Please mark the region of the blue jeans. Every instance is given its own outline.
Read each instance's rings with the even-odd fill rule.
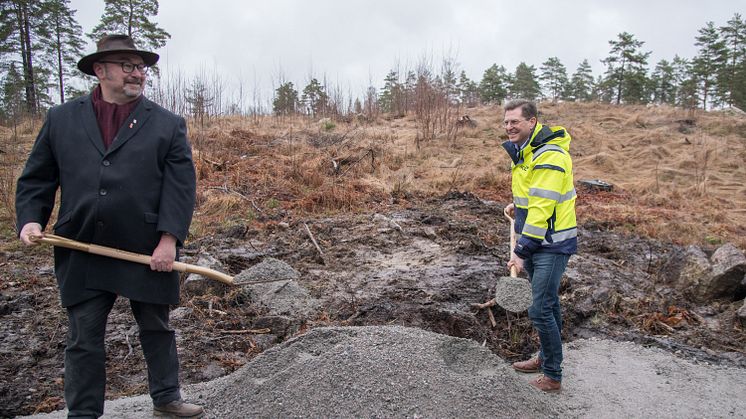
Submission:
[[[561,364],[563,359],[561,333],[562,323],[559,295],[560,280],[564,272],[570,255],[540,252],[534,254],[524,262],[524,268],[528,274],[531,281],[533,304],[528,310],[529,316],[539,336],[541,348],[539,354],[539,358],[542,362],[542,368],[544,375],[554,380],[561,381],[562,373]]]

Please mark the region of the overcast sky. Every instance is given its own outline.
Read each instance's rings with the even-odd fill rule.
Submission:
[[[648,63],[652,69],[659,59],[672,59],[675,54],[688,58],[696,55],[695,36],[708,20],[722,26],[737,12],[746,17],[746,0],[574,0],[496,1],[482,0],[369,0],[265,0],[261,1],[217,0],[161,0],[159,14],[154,20],[172,36],[167,45],[157,52],[161,55],[161,66],[167,70],[177,68],[191,75],[204,68],[227,79],[243,78],[246,84],[273,85],[280,74],[302,89],[311,74],[319,79],[323,77],[358,96],[371,81],[379,89],[387,72],[398,64],[403,68],[413,68],[423,57],[432,60],[436,69],[444,56],[454,57],[459,71],[463,69],[477,83],[485,70],[494,63],[505,66],[510,73],[522,61],[537,68],[549,57],[557,56],[571,75],[583,59],[588,59],[596,76],[603,73],[605,67],[599,62],[609,54],[609,41],[625,30],[644,42],[643,51],[653,51]],[[71,8],[77,10],[76,17],[86,33],[98,23],[104,8],[104,0],[71,0]],[[87,51],[92,53],[95,47],[90,42]]]

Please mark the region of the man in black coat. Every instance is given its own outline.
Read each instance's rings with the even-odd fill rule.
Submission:
[[[55,268],[62,304],[68,312],[69,328],[65,353],[65,398],[70,417],[99,417],[104,413],[105,359],[104,339],[107,317],[118,295],[128,298],[139,329],[139,334],[148,369],[149,388],[156,414],[180,417],[201,417],[202,407],[182,402],[178,379],[178,362],[174,332],[168,325],[170,304],[177,304],[179,299],[178,274],[171,269],[177,256],[177,248],[186,239],[195,203],[196,179],[184,120],[142,96],[148,68],[158,61],[158,54],[136,49],[132,39],[125,35],[109,35],[100,40],[95,53],[83,57],[78,63],[79,70],[98,78],[99,84],[90,95],[69,101],[49,111],[17,185],[16,208],[20,239],[27,245],[36,244],[30,237],[42,235],[54,206],[56,190],[60,189],[60,204],[54,233],[75,240],[151,255],[151,265],[147,266],[63,248],[55,248]]]

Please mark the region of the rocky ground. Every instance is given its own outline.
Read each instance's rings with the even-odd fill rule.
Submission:
[[[262,228],[230,223],[211,235],[189,242],[184,250],[185,262],[208,264],[236,276],[237,286],[230,287],[216,282],[185,278],[182,303],[172,314],[180,350],[183,384],[201,383],[225,376],[252,361],[257,355],[318,327],[389,325],[407,326],[469,340],[508,361],[525,358],[536,350],[536,338],[525,314],[512,314],[500,308],[491,308],[497,325],[493,328],[486,309],[478,310],[473,305],[494,298],[496,278],[507,275],[509,229],[502,215],[502,206],[469,194],[451,193],[440,198],[382,206],[371,212],[302,219],[287,216],[263,220]],[[565,313],[564,335],[569,347],[585,347],[588,338],[633,342],[667,351],[682,362],[714,365],[725,368],[746,368],[746,333],[743,328],[746,263],[730,248],[682,248],[670,244],[608,232],[602,225],[584,225],[581,229],[580,253],[571,258],[561,289]],[[0,383],[0,417],[62,409],[62,359],[66,319],[58,303],[49,249],[10,248],[0,256],[0,264],[7,275],[0,285],[0,373],[9,378]],[[144,366],[135,324],[125,300],[117,302],[107,332],[109,399],[146,393]],[[286,280],[255,285],[249,282],[273,279]]]

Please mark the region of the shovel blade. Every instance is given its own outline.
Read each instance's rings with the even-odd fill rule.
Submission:
[[[509,311],[517,313],[527,310],[533,304],[531,285],[527,279],[515,277],[500,277],[497,282],[495,296],[495,300],[498,305]]]

